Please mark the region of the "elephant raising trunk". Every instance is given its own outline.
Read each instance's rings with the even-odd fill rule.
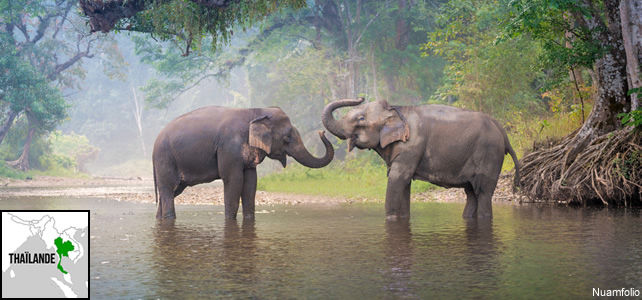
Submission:
[[[332,145],[324,135],[325,131],[318,131],[326,150],[326,155],[318,159],[308,152],[303,143],[300,136],[297,131],[295,137],[295,141],[290,148],[286,150],[287,154],[294,158],[298,162],[303,165],[310,168],[321,168],[326,166],[332,161],[334,154],[334,149]]]
[[[364,98],[360,97],[356,100],[348,99],[342,100],[338,100],[327,105],[324,110],[322,116],[322,121],[324,126],[334,135],[340,139],[344,140],[348,138],[343,127],[341,125],[332,115],[335,109],[347,106],[355,106],[361,104],[364,100]]]

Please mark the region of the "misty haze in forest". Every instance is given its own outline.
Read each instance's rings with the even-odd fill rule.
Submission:
[[[322,146],[316,132],[323,129],[320,113],[328,103],[341,99],[387,100],[392,105],[445,104],[485,113],[500,122],[525,169],[522,175],[532,195],[539,198],[563,196],[577,200],[602,198],[605,193],[615,201],[637,194],[639,153],[635,148],[641,137],[630,128],[642,126],[642,114],[637,95],[640,91],[639,56],[642,40],[639,29],[640,12],[633,1],[607,1],[593,4],[587,0],[575,0],[562,3],[543,1],[321,1],[305,2],[293,0],[247,2],[221,1],[192,10],[202,4],[172,0],[157,7],[145,7],[146,2],[112,1],[116,6],[103,6],[102,1],[55,1],[0,0],[0,155],[7,164],[0,166],[0,176],[27,178],[26,171],[57,176],[80,176],[84,173],[101,176],[151,177],[151,155],[156,134],[175,117],[200,107],[215,105],[230,107],[281,107],[301,134],[305,144],[315,155],[322,155]],[[375,167],[384,175],[386,166],[377,155],[367,151],[348,152],[346,142],[329,135],[335,149],[335,160],[329,167],[349,165],[349,159],[361,159],[354,165]],[[261,176],[280,169],[279,164],[268,159],[259,169]],[[342,168],[359,178],[367,168]],[[604,182],[597,173],[623,173]],[[293,176],[314,177],[306,170],[297,170]],[[505,160],[502,171],[510,171],[515,165]],[[613,134],[618,142],[599,146]],[[579,194],[566,186],[583,186]],[[614,155],[601,153],[620,153],[623,158],[613,161]],[[116,14],[96,13],[112,9]],[[588,185],[587,177],[600,186]],[[538,184],[543,177],[550,182]]]

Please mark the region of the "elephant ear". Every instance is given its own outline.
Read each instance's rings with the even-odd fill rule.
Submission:
[[[270,127],[265,123],[271,117],[267,116],[262,116],[250,122],[249,131],[249,145],[253,147],[261,149],[270,155],[272,143],[272,136]]]
[[[387,102],[384,100],[385,109],[386,109],[391,113],[386,119],[384,124],[380,132],[380,144],[383,149],[390,144],[397,141],[407,141],[409,137],[409,128],[406,121],[405,117],[397,108],[389,106]]]

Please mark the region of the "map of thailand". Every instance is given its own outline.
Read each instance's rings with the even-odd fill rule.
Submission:
[[[73,297],[88,298],[89,258],[89,211],[2,211],[2,297],[56,298]]]
[[[58,253],[59,257],[58,269],[64,274],[69,274],[61,267],[62,256],[64,256],[68,257],[68,252],[73,251],[74,247],[70,241],[63,242],[61,237],[58,237],[54,242],[57,248],[56,252]]]

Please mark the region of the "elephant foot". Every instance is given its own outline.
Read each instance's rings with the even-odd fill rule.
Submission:
[[[393,214],[389,214],[391,215],[386,215],[386,221],[396,221],[405,219],[409,219],[409,215],[404,215],[406,214],[401,215]]]
[[[236,220],[236,214],[232,215],[230,215],[226,214],[225,217],[225,219],[230,220]]]
[[[464,212],[462,215],[463,218],[465,219],[469,219],[477,217],[476,212],[470,213]]]
[[[253,212],[252,214],[250,214],[244,215],[244,220],[254,220],[255,218],[255,216]]]
[[[165,214],[157,213],[156,218],[159,219],[176,219],[176,214],[174,213],[167,213]]]

